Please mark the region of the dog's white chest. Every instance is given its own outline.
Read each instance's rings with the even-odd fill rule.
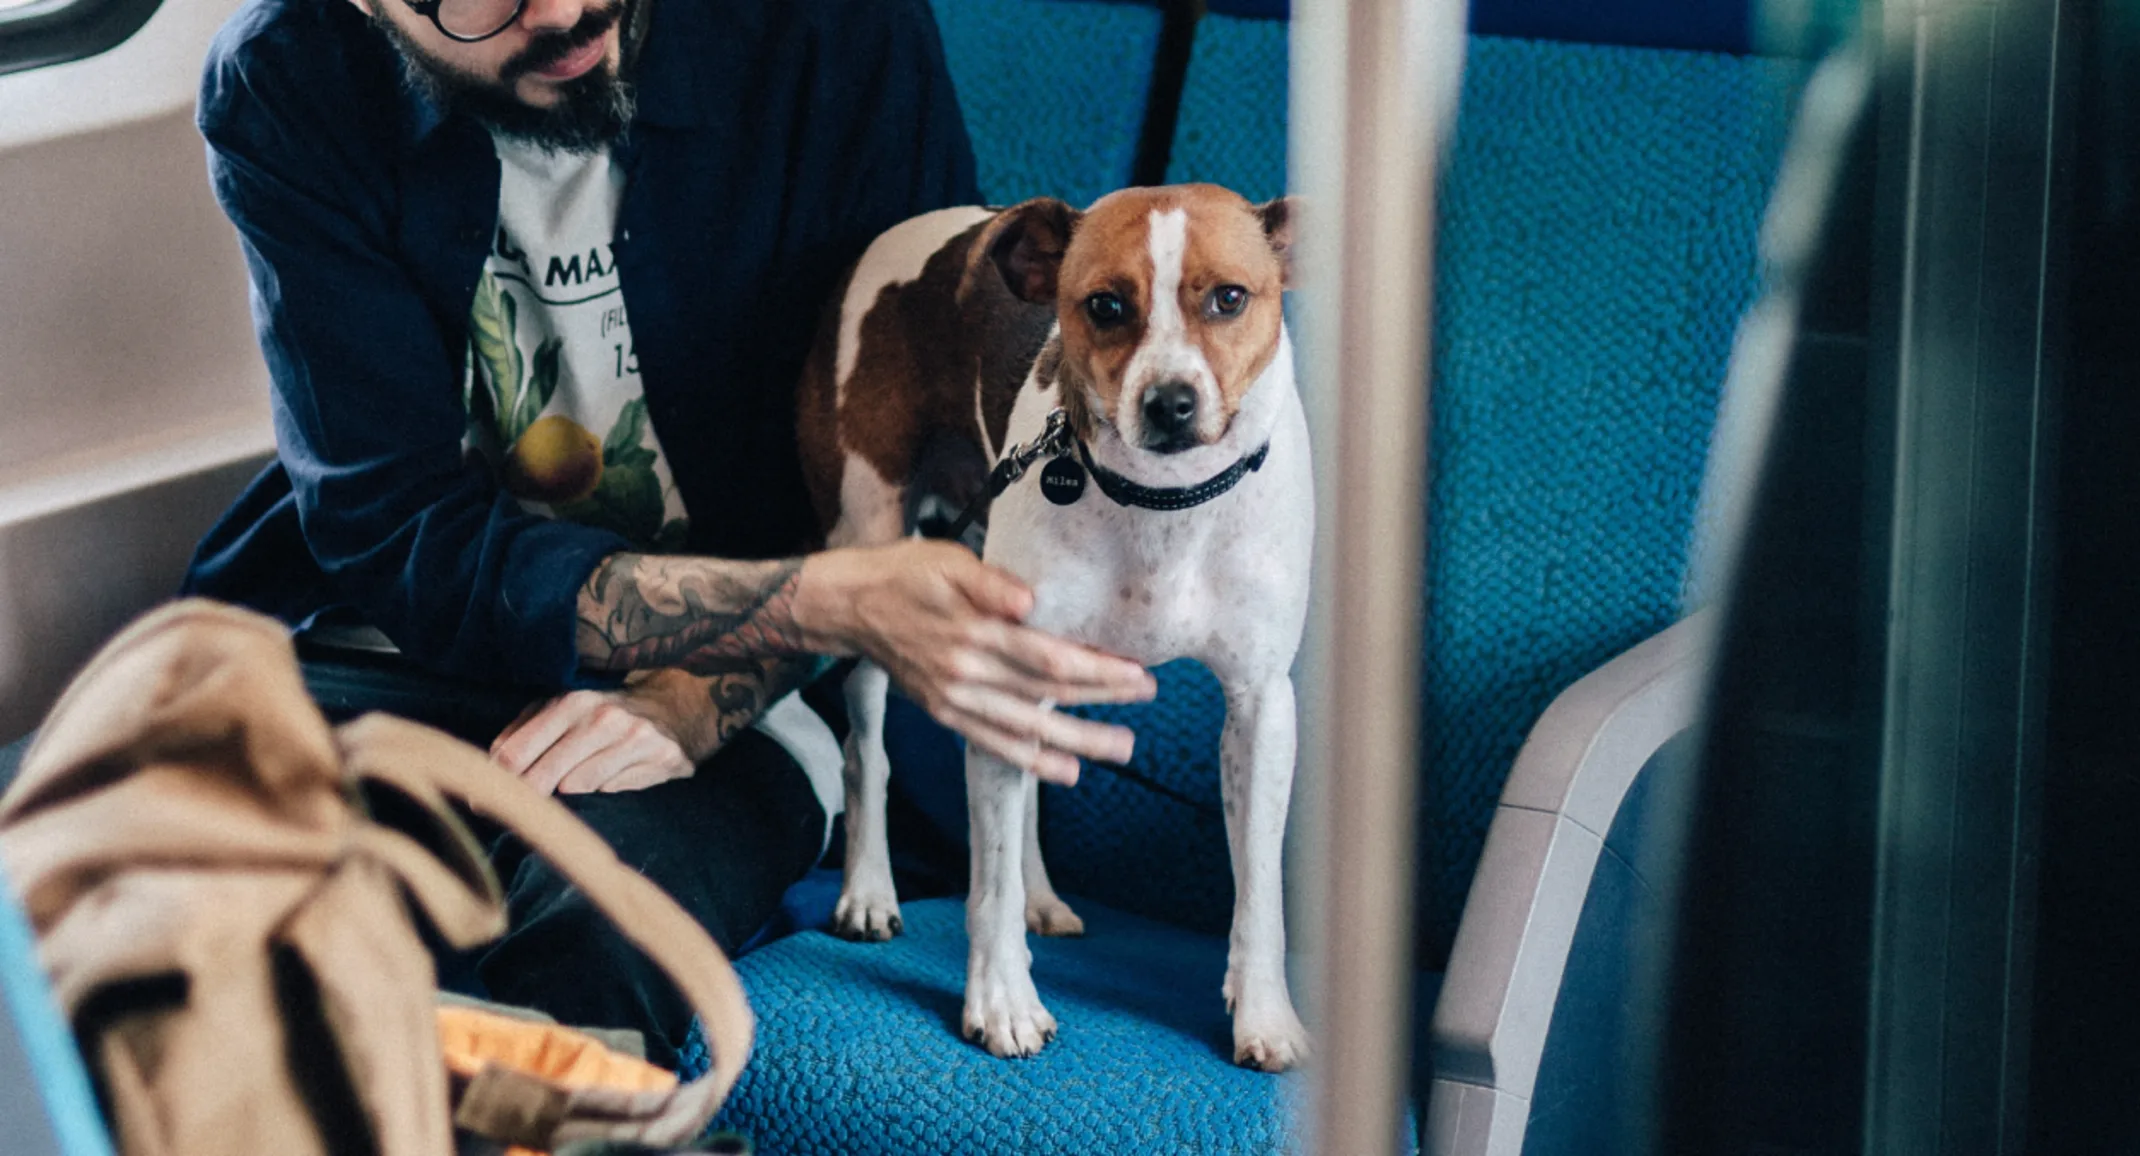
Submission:
[[[1188,656],[1215,668],[1286,669],[1298,644],[1305,603],[1313,516],[1304,426],[1289,390],[1262,468],[1246,473],[1233,488],[1205,503],[1183,510],[1156,510],[1120,505],[1088,477],[1079,500],[1061,506],[1045,498],[1038,478],[1028,476],[996,500],[991,513],[986,558],[1030,583],[1037,598],[1031,625],[1151,665]],[[1012,423],[1013,437],[1038,428],[1050,393],[1029,388]]]

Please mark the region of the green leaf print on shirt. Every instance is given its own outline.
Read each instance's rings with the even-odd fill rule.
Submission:
[[[520,392],[515,417],[516,437],[527,430],[540,416],[556,392],[563,342],[561,338],[552,337],[540,343],[535,353],[531,373]]]
[[[647,426],[647,407],[644,397],[639,397],[625,402],[603,445],[605,466],[616,462],[623,451],[643,448],[644,437]]]
[[[497,416],[501,444],[511,444],[525,428],[525,424],[515,424],[522,374],[522,358],[515,337],[517,325],[517,307],[512,297],[504,293],[493,276],[486,270],[477,287],[471,312],[471,344],[484,369],[491,393],[492,413]]]
[[[601,478],[591,494],[584,500],[555,507],[560,517],[610,529],[643,546],[671,550],[682,547],[686,529],[683,519],[664,520],[666,506],[662,484],[654,468],[658,455],[643,443],[648,427],[646,403],[642,397],[625,403],[603,444]]]
[[[651,469],[605,469],[601,481],[592,494],[585,499],[556,506],[558,516],[580,523],[609,529],[642,546],[653,546],[661,530],[664,506],[661,484]]]

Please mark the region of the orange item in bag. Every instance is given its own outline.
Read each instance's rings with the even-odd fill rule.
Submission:
[[[636,1057],[617,1052],[592,1036],[560,1025],[521,1019],[473,1007],[447,1004],[436,1009],[439,1037],[449,1075],[457,1080],[469,1080],[488,1065],[524,1072],[567,1088],[604,1087],[629,1092],[666,1091],[678,1083],[675,1074]],[[507,1150],[507,1156],[543,1156],[537,1150],[517,1146]]]

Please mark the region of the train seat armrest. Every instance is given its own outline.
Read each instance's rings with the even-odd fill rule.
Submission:
[[[1607,835],[1636,778],[1667,741],[1692,725],[1705,680],[1715,612],[1703,609],[1632,648],[1575,683],[1554,700],[1531,730],[1504,788],[1467,901],[1432,1024],[1433,1087],[1429,1150],[1438,1153],[1517,1152],[1569,954]]]

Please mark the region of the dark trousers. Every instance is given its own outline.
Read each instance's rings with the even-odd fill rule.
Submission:
[[[557,796],[615,849],[621,859],[667,891],[731,955],[774,915],[787,888],[819,858],[826,818],[801,769],[776,742],[755,731],[744,731],[692,776],[640,791]],[[510,923],[506,936],[446,968],[464,987],[470,972],[487,998],[541,1010],[570,1025],[635,1029],[645,1036],[649,1061],[673,1068],[692,1014],[672,985],[573,887],[515,837],[494,829],[480,831],[507,895]]]

